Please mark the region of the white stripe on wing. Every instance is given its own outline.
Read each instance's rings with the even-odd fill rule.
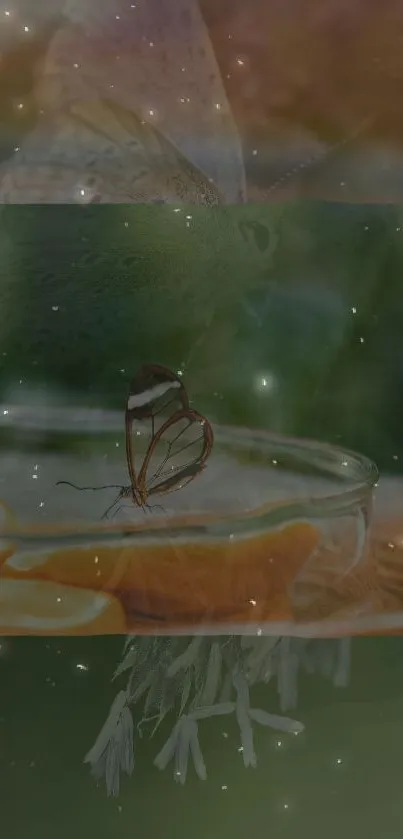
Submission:
[[[128,399],[127,406],[128,411],[145,405],[151,403],[164,394],[172,388],[181,388],[181,383],[174,380],[161,383],[147,390],[137,394],[131,394]]]

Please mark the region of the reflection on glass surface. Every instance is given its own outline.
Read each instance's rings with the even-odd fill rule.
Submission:
[[[5,835],[127,835],[128,831],[176,837],[267,835],[395,836],[401,825],[401,638],[350,639],[350,633],[400,631],[402,610],[402,342],[401,11],[395,2],[261,2],[77,0],[15,0],[0,12],[0,202],[1,305],[0,310],[0,675],[0,764],[2,771],[2,827]],[[181,518],[174,539],[158,509],[147,520],[147,544],[138,536],[145,517],[130,506],[109,523],[99,521],[109,499],[54,486],[62,478],[84,484],[127,481],[122,416],[130,378],[141,363],[153,361],[182,372],[194,404],[217,428],[214,456],[199,481],[169,501],[169,524]],[[306,461],[295,438],[317,440]],[[80,762],[84,753],[101,789]]]

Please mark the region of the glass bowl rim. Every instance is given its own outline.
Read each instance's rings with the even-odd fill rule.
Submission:
[[[285,499],[277,503],[267,502],[250,510],[233,514],[179,513],[169,521],[160,519],[151,524],[121,522],[117,525],[107,522],[93,526],[77,524],[60,527],[57,523],[53,531],[28,526],[1,533],[2,538],[15,539],[24,543],[24,550],[49,550],[49,541],[55,538],[59,547],[83,547],[87,544],[117,544],[121,546],[139,544],[143,541],[160,543],[170,541],[199,542],[205,538],[210,541],[252,536],[255,532],[263,532],[302,520],[341,516],[355,510],[361,510],[368,525],[372,504],[372,491],[379,478],[377,466],[368,457],[346,448],[308,438],[300,438],[276,434],[262,429],[253,429],[235,425],[215,425],[213,427],[216,442],[242,446],[246,444],[255,446],[273,455],[275,451],[290,455],[302,464],[313,464],[329,477],[340,478],[346,482],[346,488],[337,493],[305,498],[296,501]],[[84,433],[93,434],[95,429],[88,424]]]

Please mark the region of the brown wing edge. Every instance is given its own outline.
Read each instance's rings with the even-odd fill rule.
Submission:
[[[132,441],[132,427],[134,421],[148,418],[153,416],[152,411],[149,407],[153,403],[148,403],[140,408],[129,409],[128,404],[131,395],[136,395],[153,387],[153,376],[155,380],[154,385],[165,382],[179,382],[178,397],[181,401],[183,410],[189,410],[189,401],[186,389],[180,377],[168,368],[157,364],[148,364],[142,366],[131,382],[125,413],[125,434],[127,465],[132,489],[132,498],[136,506],[142,506],[142,492],[140,495],[140,476],[143,472],[144,465],[150,461],[150,448],[155,446],[153,438],[147,451],[138,478],[134,466],[134,457]],[[169,424],[172,417],[161,428]]]
[[[195,410],[191,409],[176,412],[169,420],[163,424],[152,440],[141,468],[138,478],[138,487],[143,497],[159,493],[166,493],[181,488],[189,483],[205,468],[207,460],[212,450],[214,442],[214,436],[212,428],[207,418]],[[193,463],[179,471],[178,473],[163,480],[150,490],[146,488],[147,470],[153,453],[158,443],[168,428],[180,420],[187,418],[194,422],[199,422],[203,430],[203,446],[201,454]],[[185,478],[186,483],[178,487],[177,484]]]

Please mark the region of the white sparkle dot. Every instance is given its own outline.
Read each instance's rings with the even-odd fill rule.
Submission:
[[[3,415],[8,415],[9,411],[6,409],[3,410]]]
[[[82,664],[83,663],[79,663],[76,665],[76,669],[87,672],[89,669],[88,665]]]
[[[238,59],[237,57],[237,64],[240,66],[244,66],[244,62],[245,63],[243,59],[239,57]]]
[[[52,311],[56,312],[59,311],[59,306],[57,305],[53,305],[52,307]]]
[[[58,603],[60,603],[61,602],[61,598],[59,597],[56,598]]]
[[[257,149],[253,149],[252,154],[254,155],[252,156],[256,156],[258,153]]]
[[[255,599],[250,599],[249,602],[251,605],[255,606],[257,602]]]
[[[150,41],[149,44],[150,47],[154,47],[154,42],[152,41]]]
[[[364,338],[363,337],[359,337],[361,338],[359,339],[361,344],[365,343],[364,342]]]
[[[226,785],[222,785],[221,788],[224,792],[225,791],[228,789],[228,786]]]
[[[215,103],[215,106],[216,110],[221,110],[221,106],[222,107],[220,103]]]
[[[342,763],[342,759],[341,758],[337,758],[336,760],[336,764],[339,765],[343,764]]]
[[[149,114],[150,116],[154,116],[155,114],[155,113],[154,109],[149,109]]]
[[[255,389],[259,392],[263,393],[268,394],[272,393],[275,388],[277,383],[276,378],[272,373],[268,372],[255,379]]]
[[[357,313],[357,309],[354,305],[351,309],[351,311],[354,315],[355,314]]]
[[[77,69],[79,68],[79,64],[78,63],[74,63],[73,66],[76,70]]]
[[[19,146],[15,146],[14,148],[14,152],[18,152],[20,149],[20,147]]]
[[[23,28],[24,32],[26,32],[26,33],[30,31],[30,29],[26,24]]]
[[[6,17],[10,17],[10,13],[11,14],[9,10],[5,10],[4,13],[4,14]]]

